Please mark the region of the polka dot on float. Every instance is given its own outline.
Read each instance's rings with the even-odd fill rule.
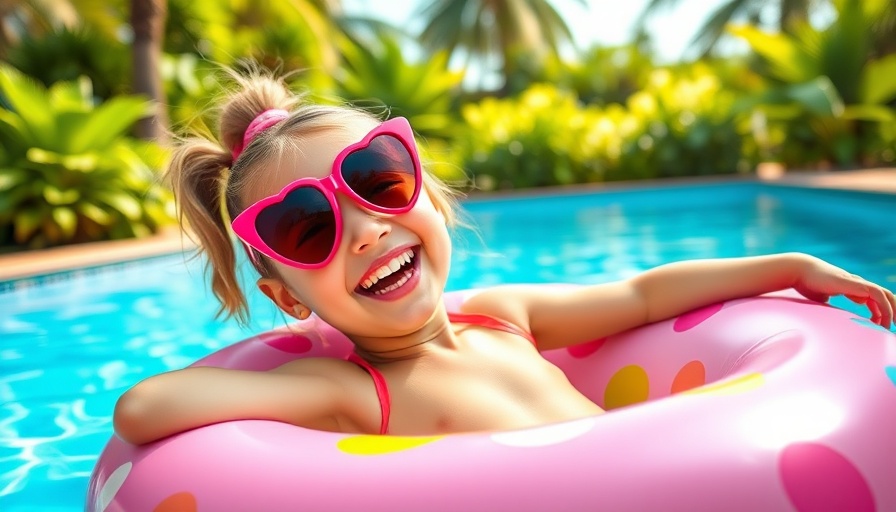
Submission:
[[[681,315],[673,322],[673,330],[676,332],[683,332],[693,328],[705,321],[720,311],[723,307],[725,303],[717,303],[697,309]]]
[[[496,433],[491,436],[492,441],[501,445],[515,447],[540,447],[560,444],[579,437],[592,430],[597,420],[593,416],[568,422],[538,427],[522,430]]]
[[[577,345],[574,345],[567,348],[568,353],[574,358],[580,359],[585,358],[599,350],[604,345],[608,338],[601,338],[592,341]]]
[[[622,368],[615,373],[610,379],[604,392],[604,407],[607,409],[612,409],[646,401],[649,395],[649,381],[647,373],[642,367],[635,365],[630,365]]]
[[[763,385],[765,380],[763,375],[759,373],[750,373],[728,381],[712,384],[684,391],[683,394],[702,394],[723,395],[721,396],[743,393],[755,389]]]
[[[778,462],[779,474],[789,499],[798,512],[831,512],[848,510],[852,512],[874,512],[876,509],[873,495],[867,482],[856,466],[840,453],[824,445],[806,442],[789,445],[781,452]]]
[[[114,470],[109,476],[103,484],[98,494],[97,505],[97,510],[104,512],[124,483],[133,466],[132,462],[126,462]]]
[[[293,335],[289,336],[279,336],[270,340],[265,341],[265,344],[280,351],[289,353],[298,354],[306,353],[310,351],[313,345],[312,341],[307,337],[299,335]]]
[[[686,364],[679,370],[674,379],[671,388],[671,394],[683,392],[701,386],[705,384],[705,367],[701,361],[694,360]]]
[[[337,441],[337,448],[342,452],[353,455],[381,455],[399,452],[411,449],[428,444],[443,438],[444,436],[413,437],[399,436],[360,435],[358,436],[347,437]]]
[[[190,492],[179,492],[166,498],[153,509],[153,512],[197,512],[198,508],[196,498]]]
[[[896,366],[889,366],[885,368],[885,370],[886,374],[890,380],[895,386],[896,384]]]

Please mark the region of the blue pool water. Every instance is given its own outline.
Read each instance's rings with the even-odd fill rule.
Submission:
[[[91,468],[112,431],[110,415],[116,398],[135,382],[154,373],[181,367],[223,346],[282,323],[285,319],[255,290],[249,296],[255,316],[248,328],[214,319],[216,305],[204,282],[201,264],[176,255],[24,281],[0,283],[0,511],[81,511]],[[806,251],[891,288],[896,288],[896,195],[827,191],[740,183],[691,186],[675,185],[634,190],[465,201],[464,207],[479,233],[459,232],[449,284],[450,290],[504,283],[541,282],[599,283],[625,277],[663,263],[685,259],[765,254],[786,251]],[[867,316],[863,309],[837,297],[833,303]],[[252,275],[243,278],[252,290]]]

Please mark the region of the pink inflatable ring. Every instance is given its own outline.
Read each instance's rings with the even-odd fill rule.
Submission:
[[[113,438],[102,453],[89,483],[87,510],[140,512],[315,510],[390,511],[596,510],[731,511],[894,511],[896,503],[896,335],[852,313],[782,293],[714,305],[603,340],[546,353],[590,399],[613,411],[604,415],[524,430],[423,437],[352,435],[321,432],[270,421],[236,421],[204,427],[137,448]],[[265,370],[297,357],[346,357],[352,346],[342,335],[318,320],[309,320],[287,330],[265,333],[223,349],[195,364]],[[449,293],[449,306],[456,307],[469,292]]]

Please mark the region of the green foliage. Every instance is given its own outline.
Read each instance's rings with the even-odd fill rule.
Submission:
[[[450,133],[454,119],[452,115],[453,102],[463,78],[463,73],[448,70],[448,54],[443,52],[430,56],[425,62],[410,62],[405,59],[399,42],[392,37],[382,35],[372,44],[363,45],[348,41],[342,46],[345,65],[337,79],[337,95],[356,105],[378,111],[388,110],[392,116],[402,116],[408,118],[415,130],[426,137],[446,138]]]
[[[583,103],[605,105],[612,103],[624,103],[631,95],[642,87],[651,71],[656,67],[649,54],[642,52],[635,44],[617,47],[595,47],[584,53],[577,59],[570,61],[552,55],[543,61],[543,65],[526,76],[512,77],[511,83],[524,85],[521,90],[533,82],[543,82],[555,84],[559,87],[574,91]],[[521,62],[517,69],[526,69]]]
[[[515,72],[516,61],[514,54],[530,55],[544,52],[557,55],[562,43],[571,43],[573,38],[567,23],[552,4],[546,0],[506,0],[499,2],[479,0],[438,0],[422,3],[417,15],[424,20],[425,25],[419,35],[420,42],[433,53],[446,51],[450,57],[460,51],[465,52],[468,62],[477,57],[482,62],[489,62],[489,57],[497,55],[500,59],[499,70],[508,85]],[[588,4],[583,0],[577,0],[584,6]]]
[[[8,51],[8,62],[25,74],[34,77],[48,87],[59,81],[71,81],[85,75],[92,81],[94,94],[101,98],[106,98],[126,92],[130,87],[131,66],[130,59],[130,49],[125,45],[110,39],[103,34],[89,28],[70,29],[62,28],[41,36],[27,37]]]
[[[735,97],[722,89],[719,81],[706,66],[696,65],[676,73],[662,69],[652,72],[645,88],[631,95],[624,105],[612,104],[605,107],[581,104],[573,93],[545,84],[536,84],[515,99],[488,98],[463,108],[463,117],[469,128],[457,145],[463,167],[473,174],[477,186],[482,189],[530,187],[604,181],[737,172],[745,163],[741,154],[742,138],[729,114]]]
[[[329,76],[338,64],[337,42],[342,38],[321,3],[310,0],[271,0],[263,2],[252,2],[244,0],[171,0],[171,10],[167,27],[166,50],[174,54],[195,53],[214,63],[230,66],[244,59],[251,59],[270,69],[290,71],[304,70],[306,78],[314,89],[328,89],[333,86]]]
[[[580,108],[574,94],[546,84],[536,84],[522,93],[518,98],[500,99],[489,97],[475,104],[463,105],[462,112],[466,127],[456,142],[463,168],[473,175],[475,186],[482,189],[531,187],[601,180],[604,172],[602,162],[597,159],[594,147],[605,142],[599,139],[585,145],[586,131],[601,121],[601,111],[595,107]]]
[[[163,54],[161,65],[161,72],[172,129],[175,133],[180,134],[201,132],[214,125],[214,101],[222,91],[222,86],[215,75],[222,70],[210,63],[199,59],[194,53],[177,54]]]
[[[4,150],[0,155],[0,244],[37,248],[63,244],[148,235],[172,219],[170,194],[158,184],[152,168],[160,166],[166,156],[158,146],[130,139],[125,134],[132,124],[147,113],[147,103],[141,98],[120,96],[94,107],[89,79],[59,82],[47,89],[7,65],[0,65],[0,94],[8,108],[0,108],[0,137]]]
[[[745,129],[733,114],[736,95],[725,87],[713,69],[701,62],[690,66],[676,69],[657,69],[652,72],[644,88],[630,97],[626,103],[627,112],[637,126],[633,138],[624,142],[617,172],[610,178],[619,179],[706,175],[734,173],[752,167],[752,157],[743,150]]]
[[[896,54],[871,60],[873,25],[886,4],[878,1],[841,0],[836,3],[838,15],[831,25],[821,30],[804,23],[794,28],[793,34],[767,33],[751,26],[731,27],[731,32],[747,41],[765,65],[763,72],[771,84],[748,103],[763,119],[756,134],[763,144],[766,157],[795,167],[817,162],[834,162],[842,166],[865,165],[894,160],[893,148],[896,143],[896,111],[889,106],[896,100]]]

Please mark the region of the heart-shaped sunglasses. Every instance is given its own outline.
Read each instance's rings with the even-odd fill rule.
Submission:
[[[396,215],[404,213],[413,208],[420,193],[422,182],[421,167],[411,127],[406,119],[399,117],[383,122],[366,135],[362,140],[343,149],[334,160],[330,174],[323,178],[301,178],[285,186],[278,194],[264,198],[249,207],[232,220],[233,231],[246,245],[271,258],[284,264],[303,269],[321,268],[332,260],[340,243],[343,226],[342,217],[335,194],[342,193],[364,208],[377,213]]]

